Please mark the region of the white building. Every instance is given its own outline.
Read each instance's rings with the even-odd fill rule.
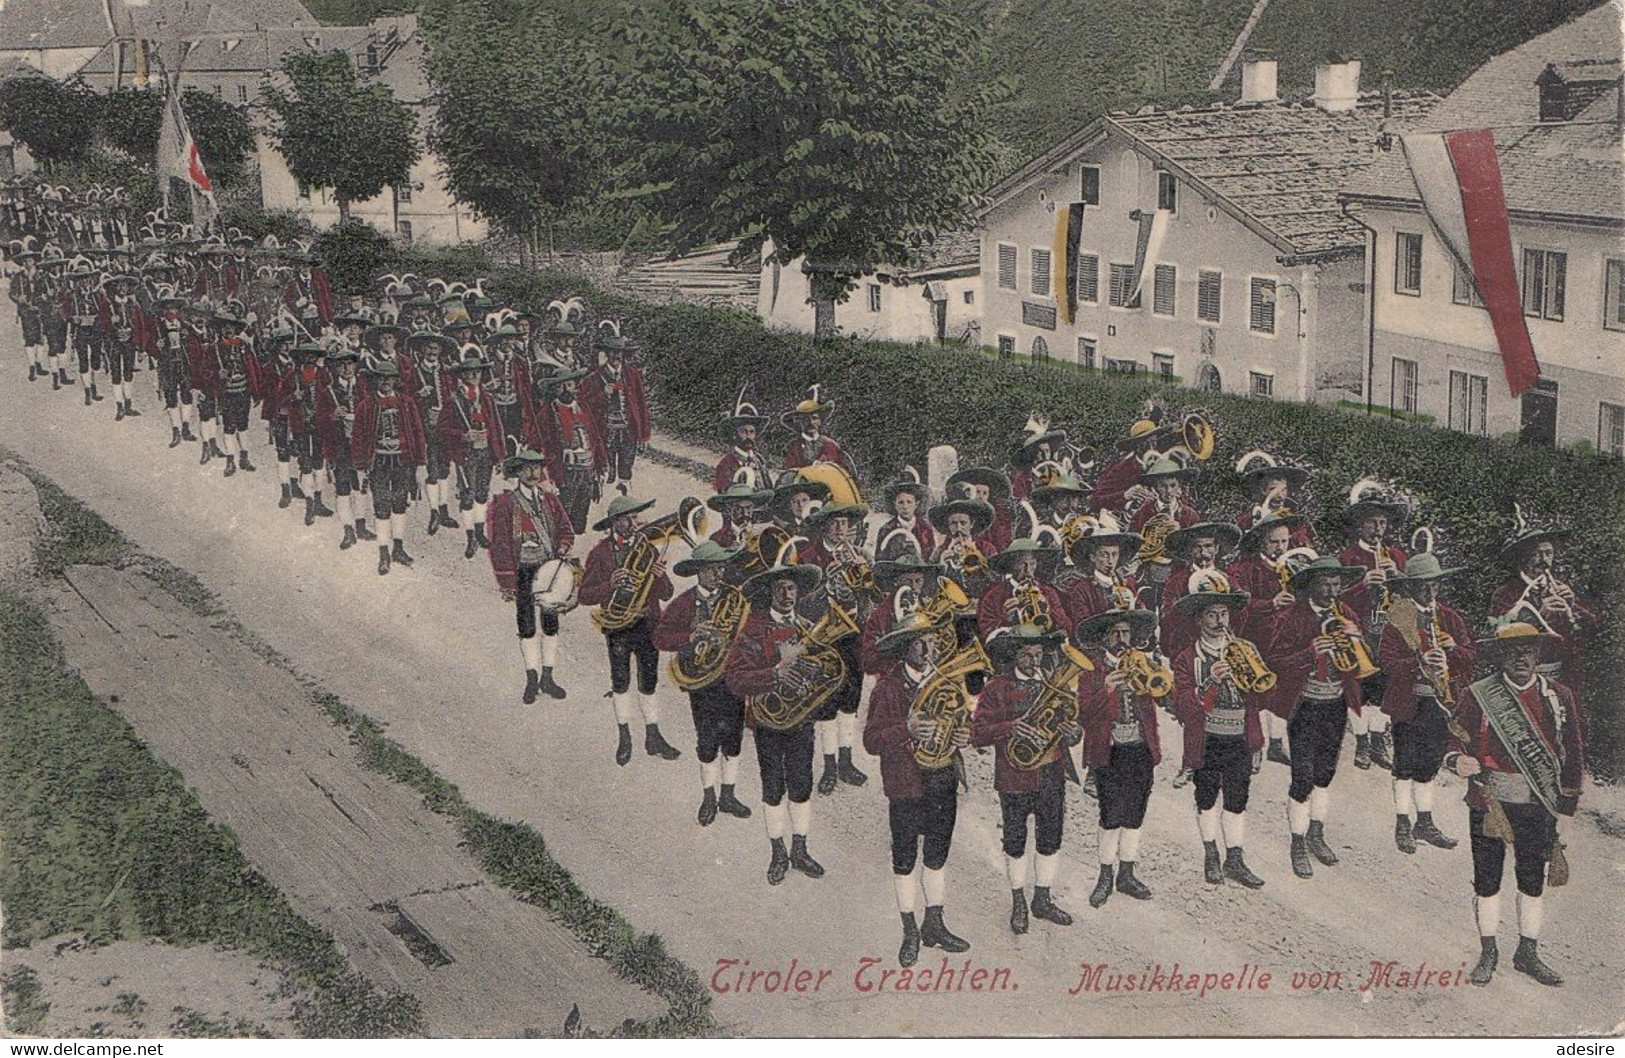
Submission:
[[[1363,376],[1364,230],[1339,210],[1337,191],[1377,157],[1380,130],[1412,120],[1437,101],[1432,95],[1360,93],[1358,61],[1318,66],[1314,99],[1295,103],[1277,99],[1277,62],[1257,59],[1244,66],[1239,103],[1112,114],[1094,121],[989,191],[982,211],[983,343],[1007,352],[1053,358],[1107,370],[1157,373],[1209,391],[1302,401],[1332,401],[1358,397]],[[1084,202],[1073,322],[1064,319],[1065,265],[1055,260],[1057,217]],[[1131,303],[1140,219],[1164,210],[1167,231],[1139,297]]]
[[[1496,437],[1515,432],[1532,442],[1567,445],[1581,440],[1617,456],[1625,453],[1625,182],[1622,178],[1621,2],[1615,0],[1485,63],[1431,112],[1422,127],[1431,131],[1492,128],[1503,180],[1526,320],[1542,376],[1536,388],[1517,398],[1510,395],[1494,333],[1472,282],[1437,238],[1423,212],[1414,180],[1399,145],[1350,187],[1346,196],[1372,230],[1374,339],[1371,344],[1371,389],[1376,407],[1424,415],[1465,432]]]

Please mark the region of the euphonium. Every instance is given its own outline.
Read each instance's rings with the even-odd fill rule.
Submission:
[[[1170,667],[1153,659],[1146,651],[1130,649],[1123,653],[1119,667],[1131,692],[1138,695],[1145,695],[1155,698],[1164,698],[1173,691],[1174,676]]]
[[[1263,693],[1272,690],[1277,682],[1277,676],[1268,666],[1254,644],[1247,640],[1231,637],[1224,648],[1223,656],[1230,668],[1232,678],[1239,690],[1252,693]]]
[[[608,601],[593,614],[594,623],[602,631],[618,631],[629,627],[642,618],[649,595],[655,583],[655,568],[668,544],[674,539],[681,538],[691,546],[704,537],[706,520],[704,503],[695,498],[689,497],[682,500],[678,510],[634,530],[629,548],[619,567],[631,575],[626,585],[613,589]]]
[[[794,686],[748,699],[747,704],[757,724],[775,731],[789,731],[799,726],[837,689],[846,677],[846,665],[834,644],[847,636],[861,631],[850,613],[840,606],[831,606],[817,623],[803,633],[797,641],[805,650],[794,666]]]
[[[1014,734],[1006,744],[1006,756],[1011,765],[1019,770],[1030,771],[1042,766],[1061,739],[1060,726],[1076,719],[1079,711],[1077,684],[1083,673],[1095,668],[1088,657],[1069,643],[1062,645],[1062,657],[1054,670],[1046,678],[1036,701],[1022,719],[1039,733],[1038,738]]]
[[[1332,666],[1340,673],[1354,673],[1358,679],[1364,680],[1381,670],[1372,660],[1363,638],[1359,636],[1349,636],[1341,626],[1346,616],[1341,604],[1334,600],[1329,613],[1322,625],[1321,634],[1333,640],[1334,650],[1331,659]]]
[[[948,656],[957,648],[958,644],[955,622],[956,617],[973,609],[973,603],[963,589],[955,582],[945,579],[939,583],[936,595],[919,607],[920,612],[930,619],[939,649],[939,656]]]
[[[667,668],[673,683],[685,692],[703,689],[712,685],[721,678],[731,644],[749,616],[749,601],[741,590],[731,585],[721,585],[706,622],[695,628],[689,652],[675,655]]]
[[[1014,586],[1014,596],[1021,601],[1016,613],[1016,624],[1032,625],[1044,631],[1051,631],[1054,627],[1054,619],[1048,602],[1041,588],[1035,583]]]
[[[922,683],[911,706],[910,715],[937,721],[937,727],[931,739],[915,744],[914,755],[919,766],[928,770],[940,769],[950,764],[956,751],[955,736],[970,722],[976,702],[966,686],[965,676],[977,671],[993,671],[994,666],[980,640],[972,640],[970,644],[955,652]]]

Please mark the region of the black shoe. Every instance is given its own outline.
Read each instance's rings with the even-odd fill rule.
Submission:
[[[86,407],[90,406],[92,402],[90,391],[88,388],[83,391],[83,402]]]
[[[1313,877],[1313,862],[1307,847],[1305,836],[1293,834],[1291,838],[1291,862],[1294,873],[1297,877],[1307,879]]]
[[[331,517],[335,516],[335,512],[324,504],[318,491],[314,498],[314,513],[319,518]]]
[[[238,456],[238,464],[240,469],[246,472],[256,472],[258,468],[250,462],[248,450],[244,449]]]
[[[1367,771],[1372,765],[1370,738],[1368,734],[1356,735],[1356,748],[1353,762],[1355,767]]]
[[[28,380],[30,383],[36,380],[39,373],[39,369],[37,365],[31,362],[28,366]]]
[[[278,504],[279,509],[287,509],[291,504],[291,492],[289,484],[285,483],[281,486]]]
[[[1408,815],[1397,815],[1396,819],[1394,836],[1398,850],[1406,854],[1414,854],[1417,849],[1416,841],[1413,836],[1411,821]]]
[[[352,526],[346,525],[343,529],[343,533],[340,545],[340,550],[346,550],[354,546],[357,542],[356,532]]]
[[[197,439],[192,433],[190,429],[190,422],[183,422],[181,429],[181,439],[184,441],[196,441]]]
[[[376,534],[366,527],[363,519],[357,519],[355,523],[355,533],[358,539],[364,541],[373,541],[377,540]]]
[[[1265,757],[1268,761],[1284,765],[1290,765],[1290,758],[1281,739],[1270,739]]]
[[[794,868],[810,878],[820,878],[824,876],[825,870],[817,861],[812,858],[807,848],[807,838],[803,835],[792,835],[792,841],[790,857],[790,865]],[[929,911],[927,921],[929,923]]]
[[[237,466],[235,456],[226,456],[226,464],[223,476],[229,477],[234,475],[237,471]]]
[[[307,499],[306,495],[303,491],[301,486],[297,480],[290,482],[290,491],[293,498],[298,499]]]
[[[539,686],[540,691],[555,700],[561,700],[567,697],[567,692],[554,679],[552,674],[553,670],[549,667],[545,667],[542,671]]]
[[[435,535],[439,531],[441,523],[439,512],[431,509],[429,522],[426,529],[427,535],[431,536]]]
[[[1185,787],[1190,781],[1193,774],[1192,769],[1181,767],[1177,772],[1171,782],[1172,787],[1176,789]]]
[[[653,756],[658,756],[668,761],[678,759],[681,755],[681,751],[671,745],[666,741],[656,725],[651,723],[646,725],[645,749],[647,754]]]
[[[1498,965],[1498,948],[1496,938],[1492,936],[1481,936],[1481,955],[1468,977],[1470,983],[1481,986],[1489,984]]]
[[[1443,834],[1434,823],[1431,812],[1418,812],[1417,818],[1412,829],[1413,837],[1418,841],[1424,842],[1435,847],[1448,850],[1457,847],[1458,841]]]
[[[1089,898],[1090,907],[1098,908],[1104,905],[1108,900],[1113,889],[1114,877],[1114,868],[1110,865],[1101,865],[1097,883]]]
[[[1390,735],[1387,730],[1370,735],[1370,753],[1373,764],[1391,772],[1393,765],[1390,752]]]
[[[307,498],[305,507],[304,524],[308,527],[314,525],[315,519],[315,505],[313,500]]]
[[[115,410],[115,421],[121,421],[126,417],[125,405],[121,402],[117,402]]]
[[[917,960],[921,945],[921,937],[913,912],[901,913],[903,929],[903,937],[899,950],[898,958],[899,966],[905,968],[913,966]]]
[[[379,547],[379,554],[378,571],[379,575],[386,575],[389,573],[391,564],[391,556],[388,548],[384,547]]]
[[[1116,881],[1116,890],[1138,900],[1148,900],[1152,898],[1152,891],[1133,874],[1134,863],[1129,861],[1122,861],[1119,865]]]
[[[1041,886],[1036,886],[1034,892],[1031,908],[1033,916],[1059,926],[1071,926],[1074,921],[1071,915],[1054,903],[1049,888]]]
[[[64,384],[60,374],[53,374],[52,379],[52,391],[59,391]]]
[[[1227,851],[1223,869],[1224,877],[1251,889],[1260,888],[1266,883],[1250,870],[1244,859],[1243,850],[1239,847],[1231,847]]]
[[[1524,936],[1520,936],[1513,963],[1514,969],[1533,978],[1539,983],[1549,986],[1562,986],[1563,978],[1539,958],[1537,940]]]
[[[867,775],[857,768],[853,762],[851,747],[843,747],[839,749],[837,775],[840,782],[857,787],[863,786],[867,780]]]
[[[771,843],[771,856],[770,863],[767,869],[767,880],[769,885],[774,886],[781,884],[786,878],[790,864],[789,858],[782,838],[772,838]]]
[[[1095,775],[1093,769],[1086,769],[1082,785],[1082,790],[1085,796],[1092,799],[1098,799],[1098,794],[1097,785]]]
[[[472,559],[478,551],[479,547],[474,532],[471,530],[467,532],[467,540],[464,553],[465,559]]]
[[[483,524],[476,524],[474,530],[475,538],[480,548],[485,549],[489,549],[490,543],[486,536]]]
[[[837,761],[837,756],[825,754],[823,770],[817,785],[818,792],[822,795],[828,795],[834,792],[838,784],[839,779]]]
[[[1324,837],[1324,822],[1312,819],[1305,836],[1306,844],[1311,854],[1322,864],[1328,866],[1336,865],[1339,861],[1335,853],[1331,850]]]
[[[718,810],[739,819],[747,819],[752,817],[752,810],[737,799],[734,786],[730,784],[722,784],[718,801]]]
[[[200,442],[200,455],[199,466],[206,465],[210,460],[213,457],[209,446],[206,442]]]
[[[715,790],[707,786],[704,792],[701,804],[698,811],[697,820],[700,826],[705,827],[714,822],[718,812],[718,804]]]
[[[454,530],[460,528],[459,523],[449,512],[446,505],[444,503],[438,507],[438,516],[442,527]]]
[[[400,540],[395,540],[390,551],[391,558],[394,562],[404,567],[411,567],[414,563],[414,559],[404,550],[404,542]]]
[[[1024,889],[1013,889],[1011,895],[1010,927],[1016,935],[1025,935],[1029,929],[1029,910]]]
[[[1204,877],[1207,884],[1212,885],[1221,885],[1224,879],[1224,875],[1216,842],[1207,840],[1204,844]]]
[[[142,413],[134,408],[130,399],[126,399],[123,403],[124,414],[128,417],[140,417]]]
[[[628,725],[621,723],[618,727],[618,740],[615,758],[617,764],[624,767],[630,762],[632,755],[632,743]]]
[[[952,933],[945,925],[942,906],[928,906],[920,932],[921,943],[926,947],[938,948],[948,953],[961,953],[969,950],[970,946],[968,942]]]
[[[90,395],[93,401],[99,402],[104,399],[100,394],[96,385],[92,382],[90,389]]]
[[[171,440],[168,447],[172,449],[179,446],[181,442],[181,437],[179,429],[172,427],[172,431]]]
[[[219,445],[218,440],[212,438],[207,442],[211,458],[224,458],[224,454]]]
[[[527,705],[534,704],[537,699],[539,687],[539,673],[533,669],[526,669],[526,682],[522,697],[522,702]]]

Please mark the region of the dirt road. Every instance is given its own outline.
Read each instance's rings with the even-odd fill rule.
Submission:
[[[760,818],[696,827],[698,775],[685,702],[663,686],[664,728],[685,757],[671,764],[638,754],[626,769],[613,764],[614,730],[602,642],[582,610],[567,619],[559,679],[571,692],[566,702],[524,708],[511,612],[499,602],[485,557],[464,561],[459,537],[424,539],[417,511],[408,544],[417,568],[377,577],[370,546],[341,553],[331,519],[307,530],[295,510],[277,510],[267,470],[223,480],[218,462],[199,468],[194,445],[167,451],[168,428],[145,373],[137,378],[142,419],[114,424],[109,403],[83,408],[76,393],[24,384],[14,320],[0,328],[0,441],[88,503],[143,548],[197,574],[245,624],[453,783],[481,810],[533,823],[587,891],[617,908],[710,980],[719,965],[760,970],[812,969],[806,994],[732,990],[716,995],[716,1017],[729,1030],[750,1034],[1025,1033],[1375,1034],[1380,1033],[1566,1034],[1607,1029],[1619,1020],[1625,970],[1618,893],[1624,847],[1584,817],[1566,831],[1576,883],[1549,896],[1543,948],[1569,984],[1548,990],[1511,971],[1512,903],[1503,929],[1503,970],[1491,987],[1361,988],[1374,962],[1463,973],[1476,956],[1467,847],[1403,856],[1394,849],[1387,773],[1344,768],[1328,833],[1344,862],[1305,882],[1292,877],[1287,858],[1283,768],[1270,765],[1255,782],[1248,859],[1269,884],[1257,892],[1203,886],[1190,790],[1169,788],[1174,754],[1169,752],[1151,802],[1140,872],[1157,896],[1144,904],[1118,896],[1098,912],[1085,903],[1095,875],[1095,828],[1076,792],[1056,897],[1079,918],[1070,930],[1036,925],[1025,938],[1011,936],[995,799],[985,758],[974,763],[950,862],[948,922],[972,943],[971,970],[953,980],[1000,990],[893,993],[898,928],[890,879],[885,809],[876,763],[860,756],[870,786],[816,798],[812,848],[829,873],[817,882],[794,874],[778,889],[764,884],[767,846]],[[1071,995],[1082,966],[1104,963],[1114,972],[1171,971],[1244,975],[1192,1002],[1188,991]],[[664,467],[640,465],[638,494],[661,496],[661,513],[705,486]],[[1465,840],[1459,785],[1440,791],[1440,825]],[[755,805],[754,757],[747,744],[741,794]],[[1588,804],[1619,810],[1616,792],[1587,788]],[[273,463],[261,433],[250,446],[262,468]],[[919,968],[939,968],[942,957],[926,951]]]

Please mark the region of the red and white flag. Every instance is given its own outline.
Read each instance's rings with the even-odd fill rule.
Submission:
[[[1512,396],[1517,396],[1538,382],[1540,371],[1524,316],[1502,180],[1492,131],[1485,129],[1401,135],[1401,142],[1421,198],[1422,206],[1440,239],[1459,264],[1472,277],[1489,314]]]
[[[186,184],[191,195],[194,224],[201,229],[210,228],[217,213],[211,181],[204,166],[198,146],[191,133],[182,108],[176,84],[168,79],[164,114],[160,131],[157,158],[160,179],[166,198],[170,179],[177,179]]]

